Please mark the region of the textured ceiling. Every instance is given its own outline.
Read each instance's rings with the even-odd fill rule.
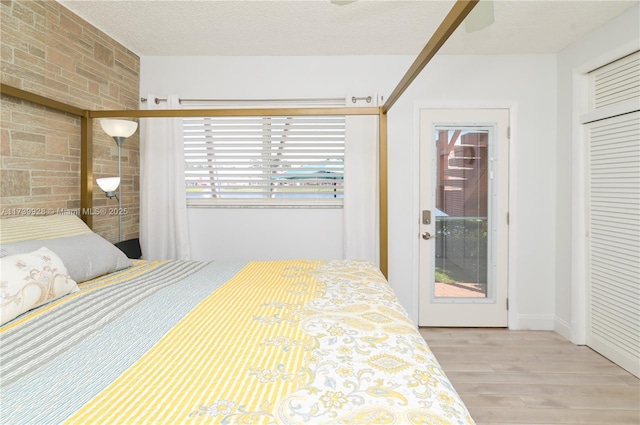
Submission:
[[[59,0],[62,4],[106,33],[140,56],[197,56],[234,55],[261,56],[284,55],[361,55],[418,54],[455,1],[405,1],[397,0],[377,1],[361,0],[340,5],[327,0],[284,1],[146,0]],[[440,51],[447,54],[555,53],[589,31],[602,25],[639,1],[494,1],[495,23],[475,33],[467,33],[462,25]]]

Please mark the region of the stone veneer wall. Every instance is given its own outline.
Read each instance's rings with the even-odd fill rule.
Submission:
[[[96,28],[54,1],[29,1],[1,0],[0,12],[1,79],[4,83],[84,109],[139,109],[139,57]],[[66,212],[80,208],[80,118],[1,95],[0,100],[1,121],[0,178],[0,208],[5,216],[31,213],[21,208],[35,208],[37,212],[49,210]],[[139,221],[139,141],[137,132],[125,141],[122,151],[122,205],[129,213],[123,216],[123,239],[138,237]],[[98,120],[94,120],[93,138],[94,178],[117,175],[117,144],[101,130]],[[94,215],[93,230],[114,243],[117,239],[118,229],[117,216]],[[117,200],[108,200],[94,182],[93,207],[117,207]]]

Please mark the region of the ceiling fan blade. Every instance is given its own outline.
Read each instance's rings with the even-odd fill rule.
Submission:
[[[478,31],[490,25],[494,22],[494,0],[480,0],[468,15],[465,20],[465,29],[467,33]]]
[[[337,5],[341,6],[356,2],[357,0],[331,0],[331,3]]]

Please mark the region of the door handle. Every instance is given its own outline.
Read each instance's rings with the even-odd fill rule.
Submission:
[[[424,240],[428,240],[432,238],[432,235],[428,232],[426,231],[422,233],[422,237]]]

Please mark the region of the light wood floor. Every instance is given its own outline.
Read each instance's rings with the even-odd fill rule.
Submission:
[[[421,328],[420,332],[429,345],[478,425],[509,424],[561,424],[640,425],[640,380],[587,347],[574,345],[556,333],[543,331],[513,331],[497,329]]]

